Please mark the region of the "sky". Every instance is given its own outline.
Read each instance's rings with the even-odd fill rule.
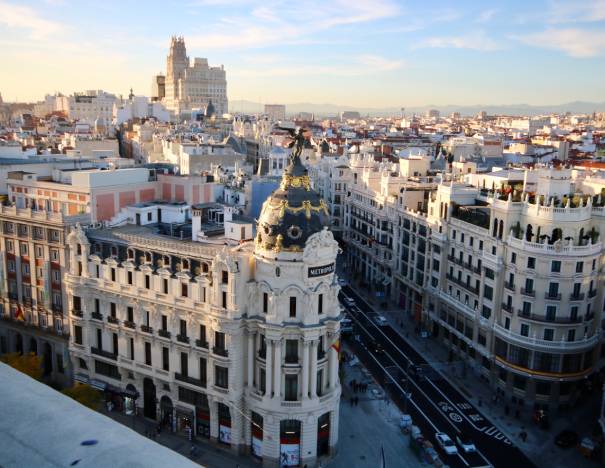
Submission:
[[[559,104],[575,100],[605,102],[605,0],[454,1],[336,0],[287,1],[273,0],[205,0],[163,1],[109,0],[91,2],[63,0],[30,1],[0,0],[0,92],[5,101],[40,101],[45,94],[100,89],[126,96],[132,86],[136,95],[150,95],[151,75],[164,72],[171,35],[184,35],[189,57],[207,57],[211,65],[224,65],[227,72],[229,100],[243,99],[265,103],[326,103],[367,107],[439,105],[514,104]]]

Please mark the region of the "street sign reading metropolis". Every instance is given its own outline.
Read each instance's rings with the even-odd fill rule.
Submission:
[[[331,264],[321,266],[313,267],[309,267],[308,270],[308,276],[309,278],[313,278],[322,276],[327,275],[334,272],[335,270],[335,263],[331,263]]]

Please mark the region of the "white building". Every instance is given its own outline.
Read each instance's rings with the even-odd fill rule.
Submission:
[[[206,437],[262,459],[266,466],[314,466],[320,457],[332,454],[337,443],[340,390],[338,367],[340,306],[337,297],[339,289],[334,272],[338,246],[326,226],[326,205],[310,188],[307,173],[297,157],[285,172],[280,188],[265,202],[257,227],[256,241],[248,241],[252,231],[251,223],[227,217],[215,205],[193,206],[192,237],[198,241],[187,240],[183,223],[167,231],[146,216],[139,216],[140,224],[110,229],[74,229],[69,237],[71,271],[66,279],[71,313],[70,349],[77,380],[92,381],[115,394],[116,408],[131,412],[136,404],[144,415],[178,432],[191,427],[197,437]]]
[[[264,113],[271,118],[272,121],[284,121],[286,118],[286,106],[282,104],[264,104]]]
[[[177,117],[189,114],[195,109],[206,108],[211,102],[219,116],[228,112],[227,84],[225,71],[222,65],[218,67],[210,67],[206,58],[194,58],[192,65],[186,52],[184,37],[172,37],[169,54],[167,58],[167,73],[165,79],[165,104],[168,110],[174,113]]]

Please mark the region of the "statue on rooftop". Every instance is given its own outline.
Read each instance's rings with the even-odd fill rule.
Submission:
[[[279,129],[284,130],[288,132],[292,140],[288,146],[288,148],[294,148],[292,152],[292,158],[298,157],[301,155],[306,139],[303,128],[299,126],[298,130],[291,128],[282,127],[278,127]]]

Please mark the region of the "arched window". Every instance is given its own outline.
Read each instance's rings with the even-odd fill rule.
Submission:
[[[496,218],[494,218],[493,229],[492,236],[495,237],[497,236],[498,223],[498,219]]]
[[[554,243],[559,240],[562,239],[562,231],[560,228],[556,228],[552,230],[551,243]]]
[[[503,220],[500,220],[499,223],[498,238],[501,239],[502,239],[503,233]]]

